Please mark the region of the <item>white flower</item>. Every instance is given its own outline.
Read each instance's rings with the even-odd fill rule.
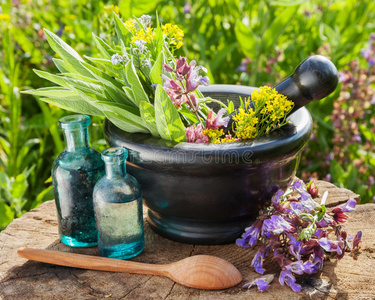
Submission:
[[[112,64],[115,65],[116,65],[124,61],[124,58],[120,55],[116,53],[117,54],[112,55],[111,60]]]

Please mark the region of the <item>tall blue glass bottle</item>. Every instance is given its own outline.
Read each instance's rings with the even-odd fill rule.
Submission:
[[[127,149],[120,147],[113,147],[107,149],[102,152],[102,158],[105,163],[106,175],[99,180],[94,189],[94,204],[97,228],[98,230],[98,245],[99,251],[102,256],[121,259],[127,259],[138,255],[144,248],[144,233],[143,224],[142,195],[140,187],[138,183],[134,177],[126,173],[126,167],[125,163],[127,156]]]
[[[96,183],[105,173],[104,164],[100,157],[100,153],[89,146],[89,140],[88,127],[90,124],[90,117],[83,115],[70,115],[59,120],[59,125],[63,130],[66,142],[66,149],[56,159],[52,168],[52,175],[58,219],[59,227],[59,234],[62,242],[67,245],[73,247],[89,247],[97,245],[97,232],[95,222],[93,203],[93,190]]]

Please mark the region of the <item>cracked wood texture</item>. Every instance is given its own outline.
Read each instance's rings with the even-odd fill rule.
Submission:
[[[179,285],[167,278],[145,275],[93,271],[50,265],[19,258],[16,253],[18,248],[27,247],[62,251],[93,255],[99,255],[97,248],[71,248],[61,243],[58,238],[55,206],[53,201],[48,201],[11,223],[0,235],[0,299],[97,299],[101,298],[122,299],[288,299],[375,299],[375,277],[373,273],[375,269],[375,204],[358,205],[355,211],[350,214],[350,218],[345,227],[349,234],[353,235],[359,230],[363,231],[362,253],[356,262],[348,254],[340,261],[333,260],[327,263],[321,273],[310,277],[303,277],[298,279],[303,288],[301,293],[295,293],[289,288],[278,283],[276,278],[269,289],[262,293],[253,288],[249,290],[242,290],[241,285],[260,276],[250,266],[252,258],[257,249],[241,248],[233,244],[217,246],[206,246],[182,244],[165,239],[155,234],[145,221],[145,233],[146,241],[145,250],[134,261],[163,264],[173,262],[192,255],[203,254],[214,255],[227,260],[236,266],[244,277],[242,284],[226,290],[218,291],[197,290]],[[331,184],[322,181],[318,182],[320,194],[329,189],[327,205],[331,207],[344,202],[351,198],[359,199],[357,195],[345,189],[340,189]],[[265,261],[266,273],[277,273],[277,266],[270,261]]]

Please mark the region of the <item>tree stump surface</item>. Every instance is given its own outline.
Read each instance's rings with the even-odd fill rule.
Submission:
[[[56,209],[53,201],[49,201],[13,221],[0,235],[0,299],[98,299],[102,298],[119,299],[289,299],[375,299],[375,204],[358,205],[355,211],[349,214],[350,218],[344,226],[349,235],[353,235],[359,230],[363,231],[362,253],[356,262],[347,253],[341,261],[332,260],[326,263],[321,274],[300,278],[298,283],[302,284],[302,292],[296,293],[286,286],[281,286],[276,277],[268,290],[262,293],[255,288],[245,290],[241,288],[243,284],[260,276],[250,267],[251,261],[257,249],[241,248],[234,244],[213,246],[190,245],[170,241],[153,232],[145,220],[145,233],[146,243],[144,252],[132,260],[142,262],[162,264],[176,261],[192,255],[205,254],[214,255],[227,260],[236,266],[243,276],[243,282],[233,288],[215,291],[199,290],[179,285],[167,278],[155,276],[95,271],[56,266],[22,259],[17,256],[17,248],[26,247],[71,252],[92,255],[99,255],[97,248],[71,248],[61,243],[58,238]],[[327,206],[335,206],[353,197],[359,202],[359,197],[347,189],[340,189],[329,183],[318,181],[320,194],[329,189],[329,199]],[[266,273],[277,273],[277,268],[273,262],[265,261]]]

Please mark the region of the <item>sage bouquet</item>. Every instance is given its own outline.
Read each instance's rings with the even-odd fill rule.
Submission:
[[[204,97],[198,89],[199,85],[209,85],[209,77],[200,75],[208,71],[202,66],[197,65],[195,61],[188,62],[184,57],[175,58],[173,52],[182,46],[184,33],[178,26],[170,23],[163,25],[157,20],[155,28],[151,27],[151,17],[146,15],[123,22],[114,12],[114,23],[117,43],[108,43],[93,33],[93,39],[101,57],[82,57],[58,36],[46,29],[44,31],[48,42],[59,58],[52,59],[60,73],[54,74],[38,70],[34,70],[37,75],[58,85],[24,92],[37,96],[41,100],[66,110],[78,113],[105,117],[122,130],[132,133],[147,133],[159,138],[176,142],[215,143],[232,142],[259,136],[285,124],[285,117],[294,104],[267,87],[258,94],[258,104],[255,110],[245,108],[246,101],[242,101],[240,109],[235,119],[238,126],[225,134],[223,130],[228,125],[230,113],[236,111],[233,102],[223,103],[214,99]],[[216,113],[207,106],[211,102],[218,102],[222,108]]]
[[[287,187],[286,191],[278,190],[272,198],[272,203],[267,207],[259,211],[259,215],[256,221],[250,227],[246,228],[241,238],[236,240],[237,245],[243,247],[251,247],[260,246],[251,263],[257,273],[264,274],[265,270],[263,263],[266,257],[272,257],[273,261],[277,262],[280,268],[279,281],[280,285],[288,285],[294,292],[299,292],[302,288],[296,281],[296,275],[318,273],[323,267],[324,263],[331,258],[341,259],[347,250],[356,261],[360,253],[362,238],[362,231],[358,231],[355,236],[351,236],[344,230],[343,225],[349,217],[346,213],[354,211],[356,203],[355,199],[349,199],[346,203],[339,205],[328,211],[325,205],[328,195],[327,190],[322,196],[320,205],[313,199],[319,195],[317,185],[311,180],[307,186],[300,180],[296,180]],[[250,282],[245,284],[243,288],[250,288],[256,285],[260,291],[266,290],[277,274],[266,274]]]

